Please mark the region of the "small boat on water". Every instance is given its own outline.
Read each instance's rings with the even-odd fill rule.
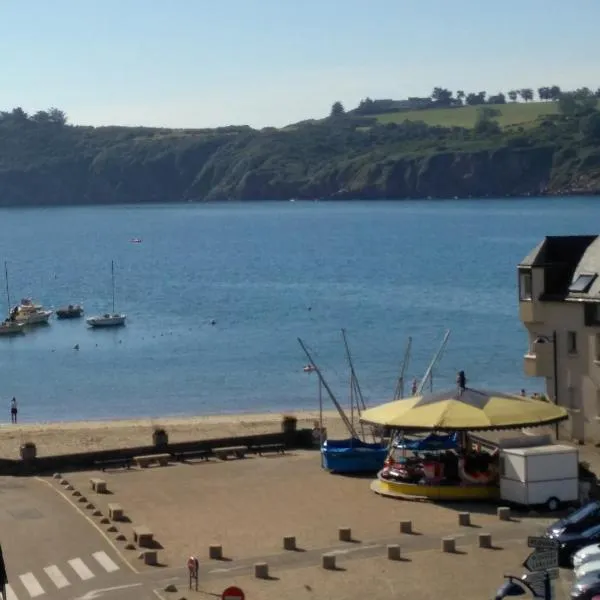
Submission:
[[[0,336],[9,336],[16,335],[24,333],[24,324],[14,322],[7,319],[0,324]]]
[[[69,304],[68,306],[60,308],[56,310],[56,315],[58,319],[70,319],[79,318],[83,315],[84,311],[83,307],[79,304],[73,305]]]
[[[44,309],[42,305],[34,303],[31,298],[23,298],[20,304],[11,311],[11,319],[19,323],[26,325],[47,324],[51,315],[53,314],[53,311]]]
[[[114,261],[111,261],[112,296],[112,312],[101,315],[89,317],[86,321],[90,327],[99,328],[116,327],[125,325],[126,315],[115,312],[115,288],[114,265]]]

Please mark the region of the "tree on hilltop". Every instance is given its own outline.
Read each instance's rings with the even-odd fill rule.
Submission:
[[[550,99],[555,101],[559,100],[562,92],[560,87],[556,85],[552,85],[549,89]]]
[[[488,104],[505,104],[506,102],[506,97],[502,92],[498,93],[498,94],[490,96],[487,101]]]
[[[456,97],[458,101],[462,104],[464,104],[464,102],[466,95],[464,91],[465,90],[458,90],[456,93]]]
[[[514,90],[510,90],[507,95],[511,101],[512,102],[516,102],[518,97],[518,91]]]
[[[471,106],[480,105],[485,104],[486,96],[486,91],[482,91],[477,93],[469,93],[466,98],[466,103]]]
[[[519,93],[522,99],[526,102],[532,101],[534,97],[533,90],[530,88],[523,88],[519,90]]]
[[[342,103],[339,101],[335,101],[337,102],[334,102],[331,108],[330,117],[339,117],[344,115],[345,114],[345,110]]]
[[[559,99],[559,110],[563,115],[571,117],[579,117],[593,113],[597,109],[598,100],[589,88],[581,88],[572,92],[562,93]]]
[[[450,106],[453,101],[453,92],[447,89],[439,87],[435,87],[431,95],[432,100],[437,104],[443,106]]]
[[[538,88],[538,95],[540,100],[544,101],[551,100],[550,87],[545,86],[543,87]]]

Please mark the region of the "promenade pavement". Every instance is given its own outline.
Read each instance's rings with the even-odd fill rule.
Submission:
[[[43,600],[71,600],[85,595],[93,590],[135,583],[135,574],[101,532],[47,483],[35,478],[21,478],[1,477],[0,482],[0,536],[9,583],[6,589],[6,600],[26,600],[32,598]]]

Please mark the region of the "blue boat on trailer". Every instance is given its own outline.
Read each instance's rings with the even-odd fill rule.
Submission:
[[[321,446],[324,468],[334,473],[376,473],[382,469],[388,453],[388,445],[381,443],[368,443],[356,438],[350,438],[343,440],[325,440]]]

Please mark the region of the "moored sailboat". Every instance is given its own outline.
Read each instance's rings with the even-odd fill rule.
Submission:
[[[107,313],[100,315],[89,317],[86,321],[90,327],[101,328],[121,326],[125,325],[126,317],[127,315],[115,312],[115,288],[114,265],[114,261],[111,261],[112,298],[112,313]]]
[[[24,333],[24,324],[16,322],[15,320],[11,318],[9,283],[8,282],[8,274],[7,265],[6,261],[4,265],[5,269],[6,295],[7,299],[7,308],[9,313],[9,317],[0,323],[0,336],[10,336]]]

